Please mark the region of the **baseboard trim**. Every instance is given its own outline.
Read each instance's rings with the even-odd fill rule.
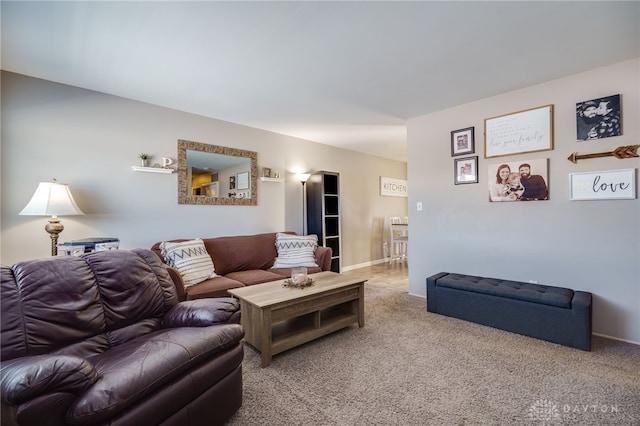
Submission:
[[[371,266],[378,264],[384,263],[387,261],[384,259],[378,259],[376,260],[375,260],[359,264],[347,266],[342,267],[342,271],[345,272],[353,270]]]
[[[630,340],[620,338],[611,336],[605,334],[597,333],[592,333],[592,336],[596,336],[605,338],[609,339],[623,342],[640,346],[640,342],[638,342]]]

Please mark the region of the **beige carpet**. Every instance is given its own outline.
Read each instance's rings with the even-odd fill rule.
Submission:
[[[232,425],[612,425],[640,425],[640,346],[594,337],[592,352],[586,352],[427,312],[424,299],[411,296],[402,291],[371,286],[366,284],[366,326],[361,329],[354,326],[276,356],[269,367],[261,369],[259,352],[245,344],[245,359],[243,364],[244,392],[243,406],[227,424]]]

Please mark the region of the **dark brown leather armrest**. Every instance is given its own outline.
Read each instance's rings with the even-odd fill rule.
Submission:
[[[177,291],[179,301],[186,301],[186,292],[184,283],[182,277],[180,273],[177,269],[170,266],[166,264],[164,265],[173,281]]]
[[[18,405],[43,395],[58,392],[67,392],[80,393],[97,381],[98,375],[92,364],[86,360],[75,356],[55,355],[46,355],[30,356],[3,361],[2,379],[1,383],[3,404]]]
[[[316,263],[321,267],[323,271],[331,271],[331,266],[332,248],[323,246],[318,246],[315,253]]]
[[[186,301],[179,303],[171,308],[163,318],[163,326],[167,328],[192,327],[203,327],[212,325],[229,323],[229,320],[240,310],[239,301],[234,298],[229,297],[225,298],[209,298]]]

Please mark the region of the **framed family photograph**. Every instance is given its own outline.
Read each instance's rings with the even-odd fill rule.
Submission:
[[[515,162],[507,162],[488,165],[488,176],[489,202],[535,201],[549,200],[548,181],[548,159],[526,159]]]
[[[621,122],[621,111],[620,94],[576,103],[577,140],[580,141],[592,140],[622,135]]]
[[[468,154],[471,154],[475,152],[474,139],[474,127],[471,127],[463,129],[457,130],[451,132],[451,156],[456,156]]]
[[[271,168],[263,167],[262,170],[263,174],[262,172],[263,177],[267,178],[271,178]]]
[[[454,181],[455,185],[464,184],[478,183],[478,159],[477,155],[472,157],[458,158],[454,159]]]

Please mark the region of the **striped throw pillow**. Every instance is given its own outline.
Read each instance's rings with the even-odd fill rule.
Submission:
[[[315,252],[318,246],[318,240],[316,235],[299,236],[281,233],[277,233],[275,243],[278,254],[274,263],[273,268],[289,268],[301,266],[310,267],[317,267],[315,260]]]
[[[183,242],[162,242],[160,245],[161,253],[167,264],[177,269],[181,275],[186,288],[216,276],[213,262],[201,239],[197,239]]]

